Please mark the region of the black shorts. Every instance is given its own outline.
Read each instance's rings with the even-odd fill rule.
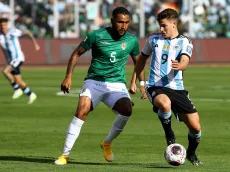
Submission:
[[[150,101],[152,103],[155,97],[160,94],[164,94],[168,96],[171,101],[171,109],[178,120],[180,120],[179,118],[179,114],[186,114],[198,112],[197,111],[195,107],[189,98],[189,96],[188,91],[184,90],[175,90],[165,87],[150,87],[148,88],[147,89],[147,94]],[[155,106],[153,106],[153,111],[156,113],[158,113],[158,108]]]
[[[11,74],[16,75],[20,75],[21,74],[20,71],[20,66],[24,63],[22,62],[21,62],[15,67],[11,65],[13,69],[11,72]]]

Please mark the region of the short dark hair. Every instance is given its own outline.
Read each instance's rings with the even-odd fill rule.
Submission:
[[[0,23],[4,22],[8,22],[8,19],[6,18],[0,18]]]
[[[130,12],[124,7],[120,6],[116,8],[115,8],[112,13],[112,17],[114,18],[119,14],[129,15],[130,17]]]
[[[177,11],[173,9],[169,8],[166,9],[160,12],[157,16],[157,20],[158,22],[164,19],[169,19],[170,20],[171,19],[178,20],[178,16],[179,18]]]

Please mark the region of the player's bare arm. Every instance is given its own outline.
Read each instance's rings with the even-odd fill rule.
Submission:
[[[71,56],[68,62],[67,70],[66,73],[65,78],[62,83],[61,86],[61,91],[63,91],[65,93],[69,93],[71,85],[72,85],[72,74],[77,63],[79,57],[87,51],[85,50],[87,49],[83,48],[80,44],[74,51]]]
[[[172,60],[172,69],[175,70],[186,70],[187,67],[189,62],[189,57],[187,55],[182,55],[181,58],[180,62],[176,61],[178,60]]]
[[[141,82],[141,81],[145,81],[145,74],[144,70],[139,74],[141,75],[137,75],[138,80]],[[139,57],[139,56],[136,56],[132,57],[132,59],[135,66],[137,61]],[[132,73],[135,74],[137,73]]]
[[[146,99],[147,97],[145,90],[145,74],[144,70],[139,74],[141,75],[133,76],[132,77],[138,78],[138,79],[140,83],[140,88],[139,88],[142,95],[141,99]],[[135,57],[132,57],[133,62],[136,66],[137,59],[138,61],[139,56],[134,56]],[[134,94],[132,90],[130,88],[130,93]],[[135,71],[134,70],[133,75],[136,75]],[[136,88],[135,89],[136,91]]]
[[[130,88],[130,92],[131,94],[135,94],[136,92],[136,80],[137,76],[138,76],[142,73],[145,66],[146,62],[148,58],[147,58],[141,54],[140,54],[138,58],[137,59],[137,60],[134,71],[131,82]]]
[[[28,35],[31,39],[34,45],[36,51],[40,50],[40,47],[33,35],[29,30],[25,30],[25,32],[24,30],[22,35]]]

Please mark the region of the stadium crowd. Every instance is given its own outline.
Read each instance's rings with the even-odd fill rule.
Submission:
[[[193,20],[192,31],[189,36],[193,38],[203,38],[230,37],[230,0],[194,0]],[[139,37],[140,11],[140,0],[78,0],[79,6],[79,19],[80,37],[84,37],[88,31],[109,25],[110,23],[110,13],[115,7],[123,5],[132,13],[132,21],[130,25],[130,32],[131,32]],[[54,0],[15,0],[14,18],[15,26],[22,30],[27,28],[38,38],[53,38],[54,16],[53,8],[54,4]],[[158,31],[158,26],[155,17],[158,12],[166,8],[174,8],[180,13],[180,22],[179,29],[181,33],[188,35],[189,28],[188,27],[192,17],[189,12],[189,7],[190,5],[188,0],[144,0],[145,24],[145,35]],[[75,0],[58,0],[59,24],[60,38],[75,38],[76,36],[74,26],[74,20]],[[87,5],[91,2],[95,2],[95,1],[99,2],[98,6],[99,10],[97,19],[91,19],[88,17]],[[0,3],[9,5],[9,0],[1,0]]]

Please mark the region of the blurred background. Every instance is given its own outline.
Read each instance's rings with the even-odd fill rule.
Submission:
[[[1,15],[6,15],[10,20],[10,26],[15,27],[22,30],[29,29],[39,41],[42,48],[43,53],[26,62],[33,65],[33,61],[38,61],[35,63],[46,64],[61,64],[66,62],[74,48],[78,45],[81,39],[84,38],[89,31],[110,25],[110,19],[112,10],[118,6],[125,6],[131,13],[131,21],[129,31],[137,36],[140,40],[140,46],[143,47],[144,39],[151,33],[158,32],[159,27],[155,19],[158,12],[166,8],[173,8],[177,10],[180,16],[179,27],[180,33],[194,39],[195,48],[198,49],[193,53],[194,57],[192,62],[222,62],[230,61],[228,55],[228,43],[225,39],[230,37],[230,0],[0,0],[0,11]],[[30,46],[26,40],[24,46]],[[85,57],[89,57],[91,53],[86,53]],[[206,53],[207,49],[211,51]],[[217,52],[217,44],[219,49]],[[57,50],[56,54],[53,50]],[[90,62],[86,60],[85,63]],[[40,63],[38,58],[40,58]]]

